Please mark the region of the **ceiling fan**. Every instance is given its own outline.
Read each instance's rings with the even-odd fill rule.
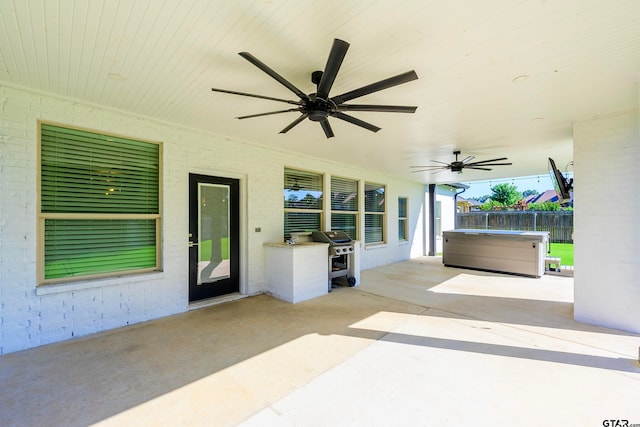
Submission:
[[[484,170],[489,171],[493,169],[486,167],[489,166],[512,165],[512,162],[500,162],[507,159],[506,157],[480,161],[472,162],[475,157],[473,156],[469,156],[459,162],[458,157],[461,152],[457,150],[452,153],[456,156],[455,161],[448,163],[432,160],[432,162],[438,163],[441,165],[415,166],[409,166],[412,168],[416,168],[411,172],[416,172],[433,171],[434,174],[448,169],[454,172],[462,173],[462,170],[466,168],[469,169]]]
[[[374,125],[347,114],[345,112],[381,112],[414,113],[417,107],[411,106],[344,104],[351,100],[375,92],[396,86],[417,79],[417,74],[412,70],[362,87],[330,98],[329,94],[350,44],[346,42],[335,38],[324,71],[315,71],[311,73],[311,81],[317,86],[316,93],[306,94],[275,71],[248,52],[242,52],[238,54],[264,72],[298,96],[299,100],[289,100],[223,89],[212,88],[212,91],[282,102],[295,105],[293,108],[236,117],[240,119],[244,119],[290,112],[300,112],[300,116],[279,132],[286,133],[307,118],[312,121],[319,122],[327,138],[334,137],[328,118],[334,117],[375,132],[382,129]]]

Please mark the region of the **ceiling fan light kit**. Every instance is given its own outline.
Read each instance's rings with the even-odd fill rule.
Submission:
[[[351,104],[344,104],[351,100],[376,92],[418,79],[417,74],[412,70],[359,88],[330,98],[330,92],[349,47],[349,43],[335,38],[323,71],[315,71],[311,73],[311,81],[317,88],[315,93],[306,94],[275,71],[254,56],[247,52],[239,52],[241,56],[298,96],[299,100],[291,100],[222,89],[212,88],[212,91],[287,103],[297,106],[293,108],[236,117],[240,119],[245,119],[291,112],[300,112],[300,116],[279,132],[286,133],[307,118],[320,124],[327,138],[332,138],[334,134],[328,119],[333,117],[375,132],[380,131],[379,127],[348,114],[345,112],[380,112],[415,113],[417,106],[373,105]]]

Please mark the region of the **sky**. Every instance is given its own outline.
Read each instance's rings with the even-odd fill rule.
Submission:
[[[508,183],[516,186],[518,191],[522,193],[526,190],[537,190],[539,194],[554,188],[549,175],[544,174],[542,175],[530,176],[498,179],[492,180],[474,181],[470,182],[462,181],[457,181],[471,187],[461,194],[461,197],[466,198],[478,197],[491,194],[491,187],[503,183]]]

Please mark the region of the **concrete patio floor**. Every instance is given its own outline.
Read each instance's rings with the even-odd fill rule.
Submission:
[[[360,287],[335,289],[328,295],[293,305],[264,295],[246,298],[99,334],[11,354],[0,356],[0,426],[233,426],[442,426],[451,425],[532,426],[549,425],[602,426],[604,420],[621,419],[640,424],[640,367],[638,360],[640,336],[572,321],[573,278],[551,274],[537,279],[443,267],[440,258],[420,258],[362,272]]]

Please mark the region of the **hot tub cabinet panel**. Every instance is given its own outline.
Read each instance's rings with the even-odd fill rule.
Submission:
[[[545,232],[513,231],[507,230],[453,230],[443,232],[443,263],[447,266],[477,269],[502,272],[537,277],[541,277],[545,270],[544,262],[548,247],[549,233]]]

